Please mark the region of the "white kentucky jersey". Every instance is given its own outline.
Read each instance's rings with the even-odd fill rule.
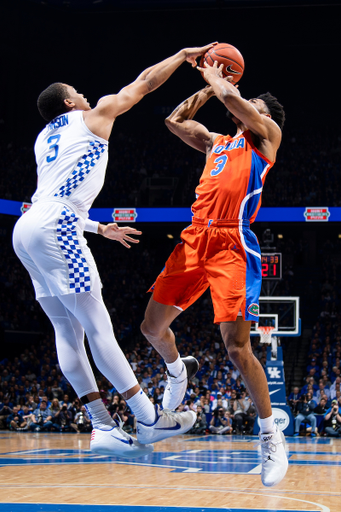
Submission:
[[[52,120],[38,136],[35,145],[35,153],[37,165],[38,184],[37,189],[32,198],[32,203],[48,199],[65,200],[73,204],[85,219],[91,206],[103,186],[108,158],[108,141],[93,134],[86,125],[83,116],[83,111],[73,111],[61,115]]]

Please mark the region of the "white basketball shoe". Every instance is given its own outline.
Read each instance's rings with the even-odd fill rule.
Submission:
[[[118,457],[127,458],[127,459],[141,457],[152,453],[154,448],[153,445],[147,444],[141,444],[133,437],[128,434],[118,425],[109,430],[103,430],[95,428],[92,431],[90,445],[90,450],[97,454],[106,455],[114,457]]]
[[[199,364],[196,358],[192,356],[181,358],[183,363],[183,367],[182,371],[178,377],[173,377],[167,372],[168,379],[167,380],[167,385],[165,389],[163,398],[162,402],[162,406],[164,409],[175,410],[181,403],[185,395],[189,380],[194,377],[197,372],[199,368]]]
[[[162,410],[158,405],[155,406],[156,416],[154,423],[148,425],[138,421],[136,426],[137,432],[137,440],[141,443],[151,443],[163,440],[163,439],[185,433],[192,428],[196,420],[196,414],[192,411],[188,411],[176,413],[166,409]]]
[[[261,450],[262,452],[262,464],[261,479],[264,486],[270,487],[278,484],[285,477],[288,467],[288,461],[285,449],[285,438],[282,432],[276,426],[276,432],[267,434],[259,434]]]

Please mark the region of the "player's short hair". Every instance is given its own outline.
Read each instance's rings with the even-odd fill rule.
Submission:
[[[256,98],[263,100],[266,105],[268,109],[272,119],[276,122],[282,131],[284,125],[285,119],[285,114],[283,106],[279,102],[276,97],[275,97],[268,92],[260,95]]]
[[[64,100],[68,98],[68,94],[67,87],[62,83],[53,83],[46,88],[39,96],[37,101],[37,105],[39,112],[44,119],[48,123],[58,116],[68,111],[66,106]]]

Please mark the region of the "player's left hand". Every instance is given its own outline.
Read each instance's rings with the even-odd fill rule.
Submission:
[[[202,74],[205,80],[210,84],[210,77],[215,76],[219,77],[233,85],[238,95],[241,96],[239,89],[238,91],[239,84],[235,85],[231,82],[233,82],[233,77],[229,75],[225,77],[223,75],[223,65],[222,63],[219,67],[217,60],[216,62],[215,60],[213,66],[208,65],[205,61],[204,63],[204,67],[197,66],[197,68]]]
[[[143,233],[134,228],[126,226],[124,227],[120,227],[115,223],[110,223],[106,225],[99,224],[98,233],[108,239],[115,240],[119,242],[127,248],[131,248],[131,244],[130,246],[126,241],[136,244],[140,241],[128,235],[140,235]]]
[[[223,67],[225,65],[221,64],[219,67],[217,61],[214,61],[214,62],[213,66],[208,65],[205,61],[204,63],[204,67],[197,66],[198,70],[203,73],[205,79],[208,81],[210,76],[217,76],[221,78],[224,78],[222,73]]]

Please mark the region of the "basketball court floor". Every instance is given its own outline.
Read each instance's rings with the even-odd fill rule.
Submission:
[[[155,451],[152,455],[129,461],[92,454],[89,450],[89,434],[22,433],[0,432],[0,512],[216,512],[221,511],[246,512],[285,512],[289,511],[322,512],[341,512],[341,439],[321,438],[286,437],[290,465],[286,478],[275,488],[263,488],[260,478],[260,448],[257,444],[258,438],[254,436],[178,436],[155,444]]]

